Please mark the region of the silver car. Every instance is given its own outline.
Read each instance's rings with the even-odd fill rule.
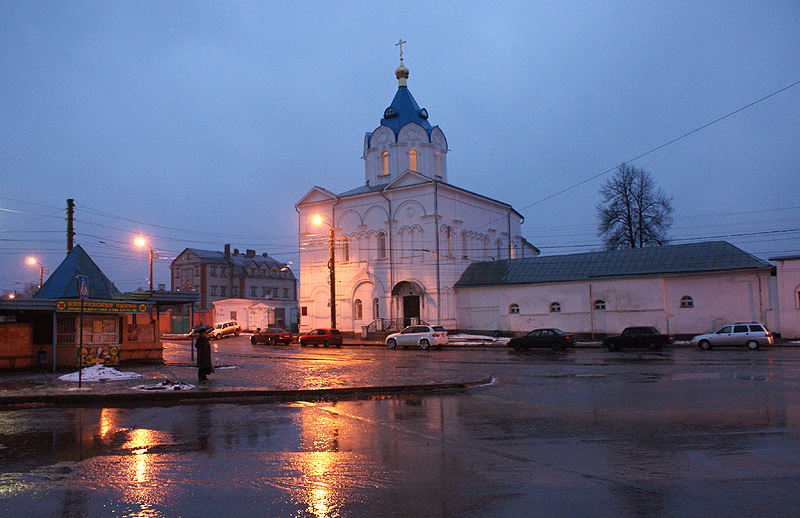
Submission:
[[[763,345],[773,344],[774,340],[771,332],[762,324],[758,323],[743,322],[723,326],[713,333],[698,335],[691,340],[691,344],[699,346],[701,349],[708,350],[715,346],[729,346],[746,345],[749,349],[753,350]]]
[[[417,346],[424,350],[429,348],[432,345],[437,348],[441,348],[449,342],[447,331],[441,326],[419,325],[413,325],[405,328],[399,333],[395,333],[386,337],[386,344],[390,349],[394,349],[398,346],[404,347]]]

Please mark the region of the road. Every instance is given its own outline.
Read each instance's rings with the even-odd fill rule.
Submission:
[[[304,373],[314,385],[331,376],[347,376],[348,367],[380,374],[383,365],[491,373],[494,383],[461,392],[318,402],[263,405],[224,404],[124,409],[51,409],[0,411],[0,512],[7,516],[97,517],[102,516],[611,516],[800,516],[800,359],[795,348],[701,351],[690,348],[612,353],[602,349],[577,349],[563,353],[485,349],[426,351],[360,347],[336,349],[300,349],[298,345],[257,351],[244,342],[218,343],[218,360],[241,364],[246,361],[273,362],[277,372],[290,361],[313,364]]]

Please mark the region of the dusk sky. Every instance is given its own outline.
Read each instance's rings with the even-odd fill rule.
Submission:
[[[147,287],[148,255],[132,243],[137,235],[147,236],[156,253],[154,284],[169,284],[169,262],[187,246],[221,251],[226,243],[295,264],[298,259],[298,222],[294,204],[315,185],[337,193],[364,185],[363,138],[377,127],[397,88],[398,41],[401,37],[410,91],[448,140],[448,181],[454,185],[508,203],[524,216],[523,235],[546,256],[603,249],[596,233],[598,190],[622,161],[644,168],[674,202],[672,243],[725,240],[761,258],[800,253],[800,1],[537,2],[236,2],[29,2],[0,0],[0,294],[38,282],[39,269],[24,262],[31,255],[53,272],[66,253],[66,199],[75,199],[75,239],[123,292]]]

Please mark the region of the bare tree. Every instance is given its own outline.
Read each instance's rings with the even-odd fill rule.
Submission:
[[[603,237],[608,250],[664,245],[667,241],[666,234],[672,222],[672,197],[667,197],[660,188],[657,189],[649,173],[642,169],[622,163],[613,176],[600,189],[602,200],[596,207],[599,220],[598,227],[598,236]]]

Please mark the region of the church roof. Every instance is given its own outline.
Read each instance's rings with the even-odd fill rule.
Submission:
[[[518,284],[531,284],[593,280],[609,278],[686,274],[745,269],[771,269],[770,264],[724,241],[717,241],[608,251],[473,263],[465,271],[454,287],[473,287]]]
[[[385,109],[384,116],[380,121],[380,125],[389,127],[397,135],[404,126],[410,123],[414,123],[420,125],[429,135],[433,127],[428,121],[427,110],[421,109],[406,86],[400,86],[397,91],[389,108]]]
[[[75,277],[80,274],[88,277],[88,297],[92,299],[124,299],[123,295],[113,284],[93,261],[80,245],[76,245],[72,250],[36,293],[33,299],[50,299],[79,298],[78,290]]]

